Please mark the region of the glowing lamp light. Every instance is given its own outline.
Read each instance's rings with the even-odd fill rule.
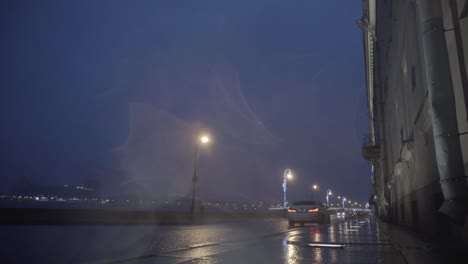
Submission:
[[[202,143],[208,143],[210,140],[208,136],[202,136],[200,139]]]

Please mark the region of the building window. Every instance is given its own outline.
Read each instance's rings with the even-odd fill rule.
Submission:
[[[416,67],[412,66],[411,73],[411,82],[412,90],[414,93],[416,86],[416,79],[415,68]]]

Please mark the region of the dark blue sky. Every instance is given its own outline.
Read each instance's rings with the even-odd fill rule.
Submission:
[[[200,150],[200,191],[202,198],[236,197],[282,201],[281,183],[283,170],[291,167],[296,177],[289,185],[289,196],[293,199],[307,198],[313,182],[354,199],[367,200],[370,190],[370,166],[359,156],[362,137],[367,128],[362,34],[354,21],[362,16],[362,0],[342,1],[313,1],[1,1],[0,8],[1,125],[1,157],[2,191],[22,177],[46,184],[82,184],[87,179],[99,179],[106,193],[128,193],[189,195],[192,168],[193,136],[196,126],[201,126],[213,136],[213,143]]]

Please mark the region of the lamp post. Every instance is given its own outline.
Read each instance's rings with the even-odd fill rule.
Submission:
[[[344,197],[343,196],[342,203],[343,209],[345,209],[345,203],[347,199]]]
[[[312,186],[311,200],[315,199],[314,198],[314,192],[318,189],[318,185],[314,184]]]
[[[197,170],[198,152],[198,147],[200,143],[203,144],[207,144],[210,140],[208,136],[206,135],[200,135],[199,131],[199,127],[196,132],[195,152],[194,157],[194,167],[192,181],[192,193],[191,210],[191,214],[194,214],[195,210],[195,195],[196,185],[198,182]]]
[[[283,186],[284,199],[283,208],[286,208],[287,206],[287,200],[286,196],[287,186],[287,179],[291,179],[292,177],[292,171],[290,169],[286,169],[284,172],[283,177],[283,181],[282,188]]]
[[[329,196],[333,195],[332,194],[332,193],[330,189],[328,189],[326,193],[327,208],[328,206],[329,208]]]

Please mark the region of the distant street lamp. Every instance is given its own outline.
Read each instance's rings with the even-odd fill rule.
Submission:
[[[312,196],[311,194],[312,198],[311,197],[312,201],[314,198],[314,192],[318,189],[318,185],[314,184],[312,187]]]
[[[342,202],[342,206],[344,210],[345,208],[345,203],[347,199],[344,197],[343,197]]]
[[[194,159],[194,168],[192,180],[192,197],[191,210],[191,214],[194,214],[195,210],[195,193],[196,185],[198,181],[197,171],[198,153],[198,147],[200,143],[203,144],[207,144],[210,140],[208,136],[206,135],[200,135],[199,128],[198,128],[196,132],[195,152]]]
[[[332,193],[330,189],[328,189],[326,193],[327,208],[328,206],[329,208],[329,196],[333,195],[332,194]]]
[[[283,184],[282,184],[284,195],[284,199],[283,208],[286,208],[287,206],[287,200],[286,196],[287,186],[287,179],[292,179],[292,171],[290,169],[286,169],[284,172],[283,177]]]

